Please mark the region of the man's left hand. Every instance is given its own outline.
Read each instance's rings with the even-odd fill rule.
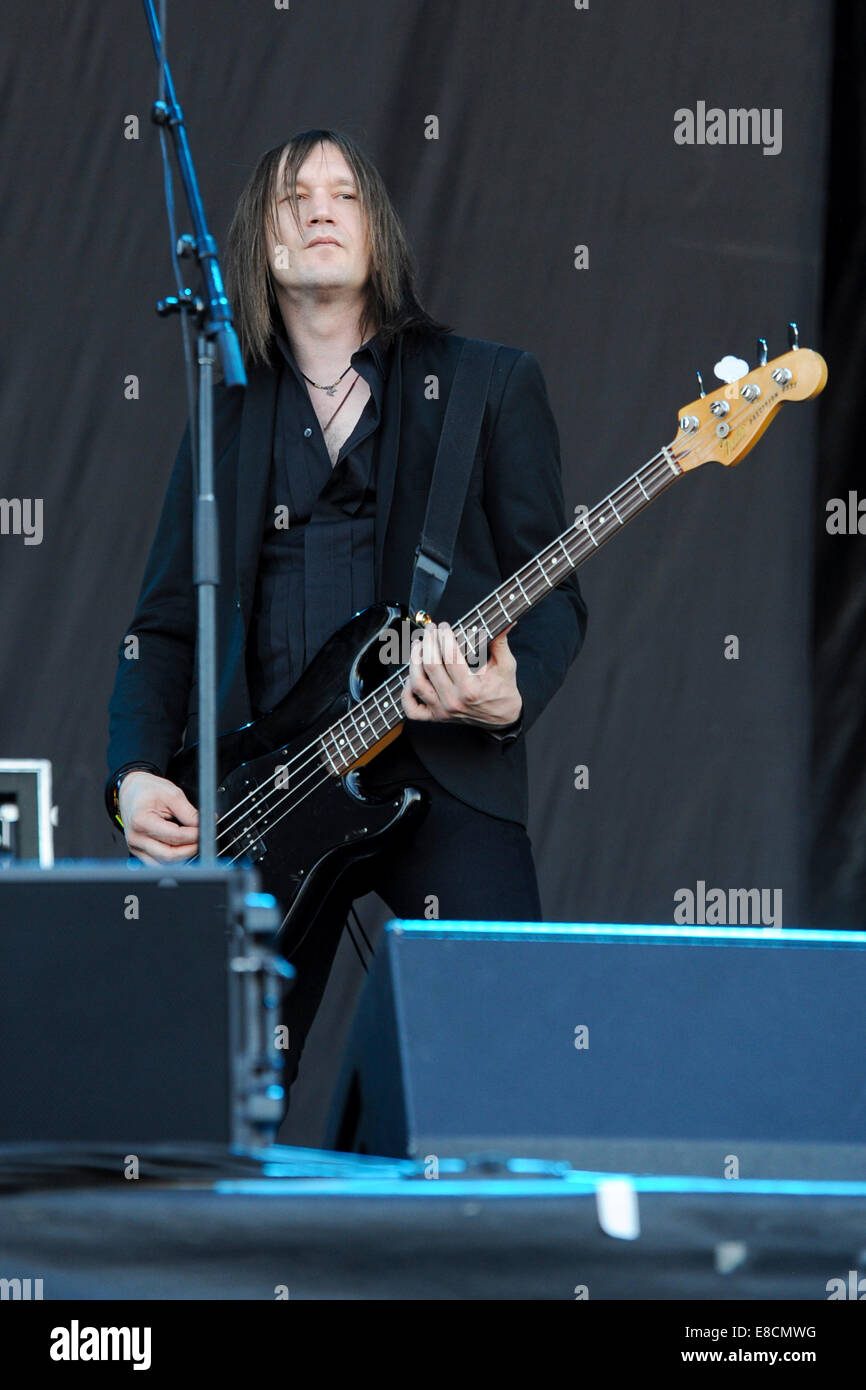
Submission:
[[[422,721],[470,723],[474,725],[507,726],[515,722],[521,713],[522,699],[516,683],[516,660],[508,645],[507,629],[490,643],[487,663],[474,668],[468,664],[448,623],[431,623],[425,626],[422,637],[414,640],[411,648],[408,677],[402,690],[401,701],[407,718]]]

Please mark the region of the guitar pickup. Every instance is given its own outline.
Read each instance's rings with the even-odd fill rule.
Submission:
[[[243,853],[249,854],[254,863],[259,863],[266,856],[267,848],[262,838],[249,823],[245,821],[240,836],[240,845]]]

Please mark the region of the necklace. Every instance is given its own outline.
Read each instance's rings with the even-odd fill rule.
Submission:
[[[309,384],[317,389],[323,390],[332,398],[335,394],[337,388],[344,378],[352,368],[351,363],[332,385],[325,385],[314,382],[302,372],[304,379]]]
[[[325,434],[342,407],[345,403],[358,381],[358,374],[355,379],[346,392],[336,409],[323,427],[323,435]],[[333,395],[333,392],[328,393]]]

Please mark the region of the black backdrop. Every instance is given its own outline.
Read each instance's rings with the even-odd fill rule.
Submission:
[[[855,0],[837,4],[834,52],[832,121],[825,246],[824,345],[833,367],[834,390],[825,392],[820,409],[820,445],[816,480],[815,573],[813,616],[813,735],[811,913],[816,924],[861,927],[866,923],[866,576],[866,535],[830,533],[827,528],[829,499],[864,499],[863,451],[860,428],[866,366],[866,9]]]
[[[833,11],[823,0],[732,0],[723,7],[677,0],[593,0],[582,10],[570,0],[318,0],[279,10],[267,0],[170,0],[167,45],[212,226],[219,238],[256,154],[300,128],[333,124],[357,136],[380,165],[420,262],[422,296],[430,310],[460,331],[528,348],[541,358],[560,429],[567,505],[595,502],[673,436],[677,414],[726,352],[754,360],[754,336],[767,336],[772,356],[786,349],[785,322],[798,318],[803,342],[820,348]],[[0,694],[0,756],[47,756],[54,762],[60,856],[109,856],[122,852],[101,807],[106,716],[116,646],[126,627],[186,410],[178,327],[155,319],[153,305],[171,286],[157,136],[147,117],[157,81],[143,14],[136,0],[8,2],[4,9],[3,367],[0,382],[1,496],[44,499],[42,544],[1,535],[4,682]],[[810,806],[812,555],[820,490],[815,478],[818,408],[791,406],[737,471],[710,466],[685,479],[582,572],[591,617],[585,650],[530,738],[533,832],[547,916],[565,920],[672,921],[677,888],[707,886],[782,889],[786,925],[806,921]],[[782,149],[675,144],[674,112],[695,105],[782,109]],[[344,951],[311,1050],[309,1097],[322,1094],[360,973]],[[317,1101],[301,1102],[293,1138],[312,1134]],[[575,766],[588,766],[589,789],[575,789]],[[724,659],[727,636],[739,638],[739,660]],[[575,246],[588,247],[588,268],[574,268]],[[138,379],[138,399],[127,399],[127,378]]]

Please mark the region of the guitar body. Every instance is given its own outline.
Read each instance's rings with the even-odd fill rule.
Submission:
[[[330,638],[284,700],[260,718],[217,739],[217,778],[218,851],[221,858],[242,859],[259,867],[264,888],[278,897],[284,916],[277,942],[286,956],[295,950],[356,863],[392,846],[425,815],[427,804],[425,793],[408,785],[388,799],[366,790],[361,765],[338,777],[318,755],[303,756],[317,737],[394,672],[379,659],[389,632],[399,641],[399,625],[405,616],[399,606],[381,603],[360,612]],[[197,744],[175,755],[165,774],[197,805]],[[295,759],[304,765],[301,774],[294,774],[292,808],[286,813],[280,803],[290,799],[278,791],[284,767]],[[366,763],[402,730],[400,724],[361,760]]]

